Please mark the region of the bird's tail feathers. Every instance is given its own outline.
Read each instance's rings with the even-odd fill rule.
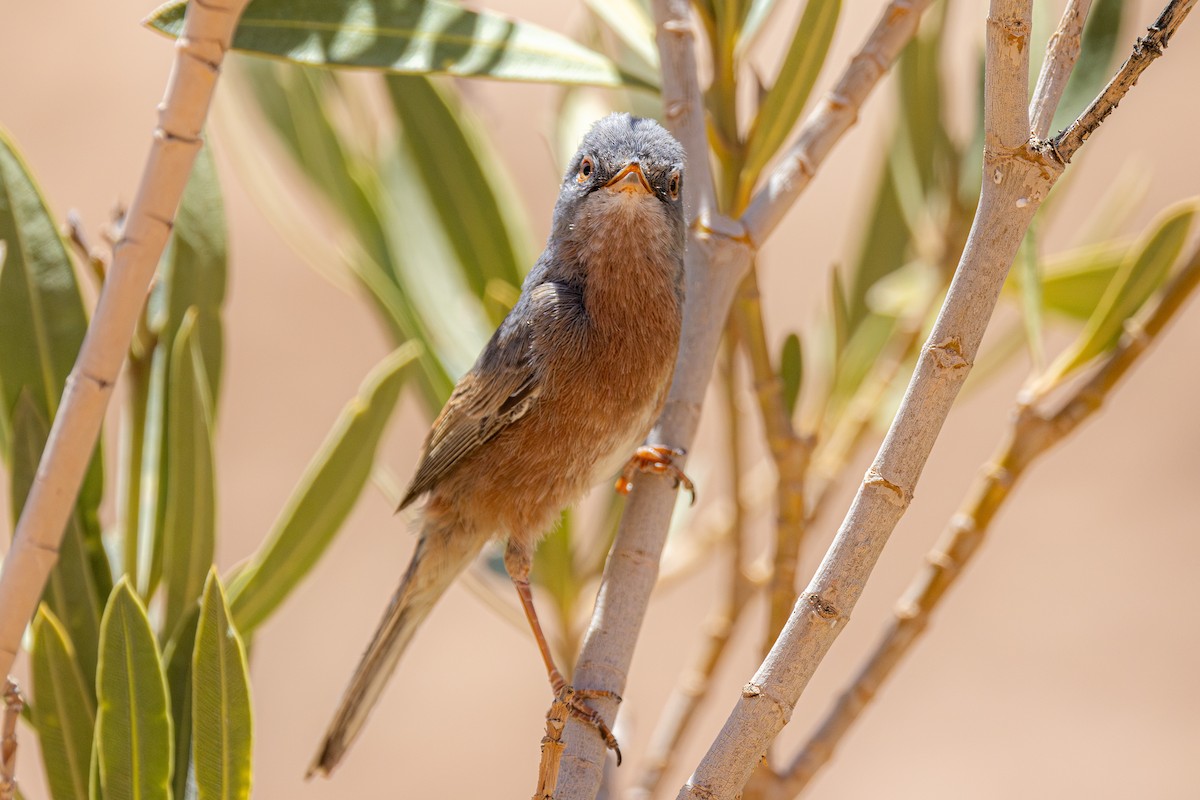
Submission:
[[[328,776],[337,765],[360,732],[414,634],[443,593],[479,552],[485,540],[451,527],[442,521],[426,518],[418,544],[408,568],[351,680],[325,735],[320,749],[309,766],[306,777],[319,773]]]

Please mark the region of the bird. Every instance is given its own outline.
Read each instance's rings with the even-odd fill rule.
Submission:
[[[617,474],[616,490],[626,494],[637,471],[665,475],[696,496],[693,484],[674,462],[684,451],[660,444],[643,444],[664,405],[677,357],[684,305],[685,212],[682,199],[685,153],[678,141],[655,120],[614,113],[595,122],[583,138],[562,179],[546,247],[524,280],[519,299],[489,340],[473,367],[459,380],[427,436],[420,461],[399,509],[427,498],[419,514],[419,537],[410,563],[341,700],[307,775],[329,775],[354,741],[416,631],[446,589],[492,539],[506,541],[503,561],[535,638],[554,693],[574,715],[590,723],[621,760],[616,738],[586,700],[611,693],[570,688],[554,661],[535,611],[529,579],[534,549],[562,511],[598,482]]]

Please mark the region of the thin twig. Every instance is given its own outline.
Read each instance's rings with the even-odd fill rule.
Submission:
[[[17,750],[16,725],[24,705],[18,686],[11,678],[7,678],[3,697],[4,701],[3,719],[0,723],[0,800],[13,800],[16,790],[16,762]]]
[[[895,608],[895,617],[851,685],[843,693],[785,772],[782,796],[791,797],[799,793],[832,756],[839,743],[926,628],[934,610],[980,546],[1000,506],[1010,497],[1013,487],[1033,461],[1068,436],[1096,411],[1200,284],[1200,247],[1162,291],[1155,306],[1130,325],[1120,343],[1095,372],[1062,401],[1057,410],[1046,415],[1025,404],[1018,405],[1013,423],[996,453],[984,468],[952,522]]]
[[[932,0],[892,0],[884,10],[868,38],[830,92],[817,103],[767,181],[755,194],[742,218],[751,241],[759,246],[768,238],[809,182],[833,146],[856,121],[863,102],[890,67],[916,31],[921,16]]]
[[[1060,101],[1081,50],[1081,34],[1093,0],[1068,0],[1057,28],[1050,38],[1030,107],[1031,133],[1034,139],[1043,139],[1047,137]]]
[[[1137,38],[1131,54],[1101,93],[1071,125],[1050,142],[1049,149],[1062,164],[1067,164],[1075,153],[1119,103],[1152,61],[1162,55],[1171,38],[1195,4],[1196,0],[1171,0],[1153,24],[1147,29],[1148,35]]]
[[[0,572],[0,674],[8,674],[58,553],[59,544],[100,431],[107,404],[125,358],[157,263],[169,235],[171,224],[195,157],[202,144],[201,133],[221,63],[246,0],[209,0],[188,5],[183,32],[175,44],[176,52],[150,153],[87,334],[66,386],[37,473],[15,531],[13,544]]]
[[[750,364],[754,391],[765,430],[768,448],[777,471],[775,545],[768,587],[768,622],[763,649],[764,655],[781,631],[795,600],[797,565],[806,527],[805,498],[805,481],[810,455],[809,442],[797,435],[783,397],[782,383],[772,361],[767,342],[756,273],[753,266],[739,290],[734,306],[734,316],[742,345]]]
[[[708,695],[713,677],[725,654],[728,643],[756,588],[746,574],[744,562],[748,512],[742,487],[744,467],[741,451],[742,432],[732,360],[736,345],[730,340],[724,366],[723,376],[728,424],[727,443],[731,475],[731,493],[736,502],[731,534],[732,552],[728,562],[727,593],[722,606],[703,626],[707,636],[701,655],[679,680],[660,718],[647,751],[643,771],[632,797],[636,800],[647,800],[655,796],[673,759],[679,752],[679,745],[698,709]]]
[[[706,221],[701,213],[692,225],[687,254],[687,298],[679,356],[668,401],[653,434],[660,441],[687,449],[695,437],[702,404],[736,288],[749,269],[756,242],[764,241],[807,183],[783,176],[774,177],[764,192],[758,237],[750,237],[742,226],[714,214]],[[622,692],[653,586],[676,495],[664,481],[635,479],[635,487],[607,562],[593,616],[577,665],[575,681],[578,686]],[[871,37],[848,67],[838,85],[854,89],[844,97],[846,105],[810,115],[799,131],[793,152],[803,155],[810,176],[856,117],[859,107],[916,28],[916,19],[929,0],[897,1],[889,5]],[[654,8],[663,73],[664,97],[690,98],[690,108],[675,108],[667,123],[692,155],[684,194],[694,209],[712,208],[713,188],[707,162],[696,172],[697,153],[708,154],[696,71],[682,72],[676,48],[693,48],[695,36],[684,0],[655,0]],[[593,799],[601,781],[604,745],[590,728],[570,719],[565,734],[567,748],[558,786],[559,800]],[[616,712],[615,704],[600,699],[594,705],[607,720]],[[684,60],[694,65],[694,55]]]

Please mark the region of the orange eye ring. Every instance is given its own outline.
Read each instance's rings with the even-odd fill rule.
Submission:
[[[594,165],[591,158],[585,156],[582,160],[580,164],[577,180],[579,183],[583,183],[589,180],[594,171]]]
[[[675,172],[670,176],[668,184],[668,192],[672,200],[678,199],[681,187],[681,177],[679,173]]]

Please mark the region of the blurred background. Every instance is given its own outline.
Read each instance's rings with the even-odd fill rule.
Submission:
[[[1200,307],[1186,310],[1095,420],[1032,468],[1007,505],[975,562],[937,614],[930,629],[809,791],[810,797],[1196,797],[1200,792],[1200,581],[1200,526],[1187,498],[1199,475]],[[353,667],[406,564],[415,540],[385,494],[369,486],[326,558],[254,639],[255,795],[262,798],[527,797],[532,790],[549,691],[536,650],[524,626],[511,625],[459,584],[450,591],[417,638],[363,737],[331,781],[303,782],[304,770]],[[227,568],[255,550],[339,411],[391,345],[365,299],[321,276],[280,237],[246,180],[247,160],[224,141],[247,124],[243,106],[219,95],[211,139],[227,208],[230,243],[225,365],[217,441],[218,563]],[[112,0],[106,3],[8,4],[0,29],[0,121],[20,147],[57,217],[77,209],[94,239],[116,204],[129,202],[142,167],[173,51],[170,42],[138,25],[152,5]],[[790,755],[847,680],[1003,432],[1029,364],[1023,353],[957,402],[915,494],[847,628],[813,680],[779,742]],[[1149,188],[1124,225],[1136,234],[1168,203],[1200,193],[1195,77],[1200,73],[1200,21],[1191,20],[1075,161],[1052,225],[1041,233],[1045,253],[1065,247],[1119,173],[1133,171]],[[760,256],[760,282],[773,343],[827,313],[829,265],[853,260],[897,100],[888,78]],[[626,758],[616,785],[627,786],[672,687],[695,657],[723,570],[712,564],[657,592],[641,635],[617,730]],[[545,237],[562,167],[554,139],[558,88],[472,80],[459,86],[512,176],[511,199],[529,218],[536,243]],[[678,787],[701,757],[760,659],[762,610],[752,609],[714,683],[714,695],[686,736],[666,785]],[[962,135],[971,129],[986,2],[957,0],[948,9],[946,125]],[[403,482],[413,469],[429,419],[410,388],[385,440],[381,458]],[[712,401],[691,460],[702,500],[696,521],[722,499],[720,447],[723,424]],[[877,0],[846,0],[818,92],[828,87],[884,6]],[[820,558],[875,447],[877,435],[857,456],[802,553],[801,585]],[[573,35],[588,12],[550,0],[494,0],[487,7]],[[767,31],[752,60],[773,76],[796,11],[782,3],[777,30]],[[25,735],[19,777],[28,800],[46,797],[31,736]],[[1130,5],[1119,52],[1159,13],[1160,2]],[[744,417],[757,438],[757,411],[746,396]],[[1070,339],[1068,332],[1049,329],[1051,353]],[[1062,3],[1046,3],[1054,20]]]

